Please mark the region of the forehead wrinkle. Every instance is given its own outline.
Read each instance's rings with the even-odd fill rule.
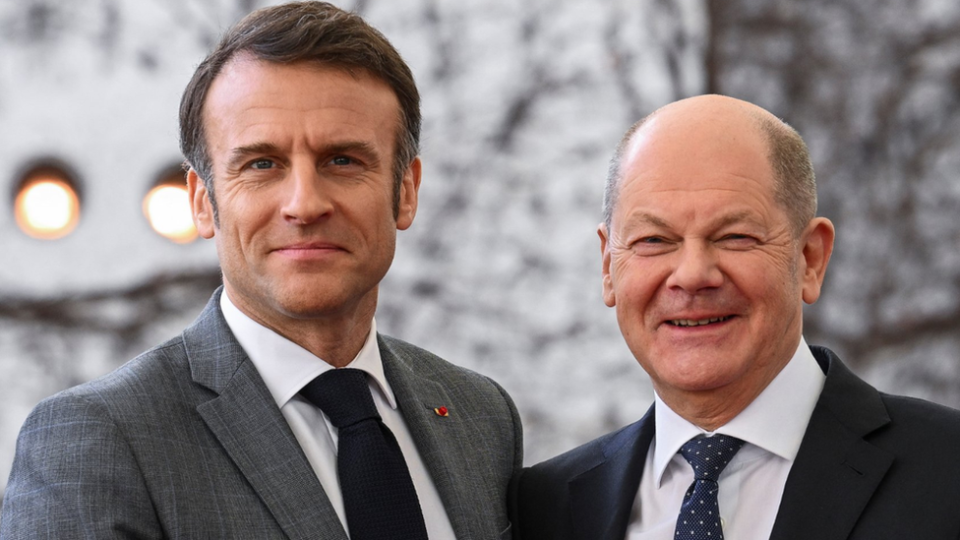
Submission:
[[[625,174],[621,183],[622,189],[626,190],[636,185],[633,189],[648,190],[654,192],[687,191],[705,191],[709,190],[726,191],[744,191],[735,187],[722,187],[714,185],[724,178],[737,180],[760,186],[768,186],[772,193],[774,186],[772,175],[768,178],[758,178],[754,176],[729,171],[725,171],[715,178],[709,178],[701,180],[693,179],[688,180],[686,184],[674,185],[678,183],[675,178],[679,173],[671,172],[665,173],[655,169],[644,168],[632,174]],[[657,187],[661,184],[666,184],[670,187]],[[628,170],[627,173],[633,172]],[[638,164],[635,168],[639,168]]]
[[[651,213],[643,211],[635,211],[630,213],[625,221],[627,225],[635,223],[644,224],[650,224],[658,227],[669,228],[668,223],[661,218]]]
[[[761,224],[752,211],[744,210],[731,212],[725,213],[711,219],[707,222],[710,229],[718,229],[739,223]],[[664,229],[673,229],[670,223],[664,219],[652,213],[640,210],[632,212],[628,215],[624,221],[624,228],[628,228],[640,225],[650,225]]]

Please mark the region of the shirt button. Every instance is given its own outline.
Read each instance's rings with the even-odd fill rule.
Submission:
[[[720,523],[722,528],[725,528],[726,525],[725,520],[722,516],[720,519]]]

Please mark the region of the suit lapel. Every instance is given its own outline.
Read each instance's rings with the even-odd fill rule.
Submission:
[[[847,538],[893,461],[893,456],[866,441],[864,437],[890,421],[878,392],[850,372],[832,352],[819,347],[812,347],[815,356],[828,373],[825,385],[811,418],[796,459],[787,480],[771,539],[780,540],[816,538],[820,540],[839,540]]]
[[[259,374],[231,333],[219,310],[219,290],[194,325],[184,331],[184,341],[194,380],[219,395],[198,406],[197,410],[226,452],[258,494],[289,538],[296,539],[348,540],[335,512],[297,441]]]
[[[569,481],[571,521],[575,540],[621,540],[625,537],[631,513],[638,490],[648,451],[655,432],[653,407],[651,407],[641,420],[616,433],[612,437],[601,440],[597,448],[596,464]]]
[[[456,460],[467,455],[459,445],[461,441],[469,441],[471,437],[442,385],[418,374],[378,336],[378,340],[385,374],[397,399],[399,409],[410,432],[419,453],[437,489],[457,538],[464,539],[473,537],[475,525],[467,520],[466,510],[473,505],[458,488],[468,484],[460,478],[465,467]],[[450,407],[450,416],[441,418],[433,410],[441,406]]]

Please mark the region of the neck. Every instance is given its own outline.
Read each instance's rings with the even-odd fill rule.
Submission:
[[[687,421],[708,432],[712,432],[728,423],[739,414],[758,396],[760,392],[749,394],[738,393],[696,392],[679,392],[672,390],[663,390],[656,388],[658,395],[667,406]]]
[[[353,361],[362,348],[371,329],[374,310],[353,317],[330,320],[314,319],[305,324],[299,324],[289,325],[282,329],[273,328],[273,330],[307,350],[336,368],[343,367]]]
[[[377,302],[377,290],[375,289],[353,306],[343,307],[332,313],[292,315],[274,311],[263,313],[253,309],[235,295],[230,295],[229,299],[239,310],[256,322],[295,343],[334,367],[343,367],[350,363],[358,354],[371,330]]]
[[[750,405],[767,387],[786,365],[786,361],[774,369],[764,373],[759,378],[741,379],[732,384],[706,390],[692,390],[669,387],[654,381],[654,388],[664,403],[685,420],[708,432],[712,432],[728,423]]]

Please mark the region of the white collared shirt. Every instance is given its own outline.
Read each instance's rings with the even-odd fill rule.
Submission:
[[[321,410],[299,395],[299,391],[317,376],[333,368],[324,361],[293,342],[252,320],[235,306],[224,291],[221,296],[220,305],[225,319],[233,334],[257,369],[296,437],[346,531],[348,532],[343,501],[338,479],[336,462],[338,438],[338,431]],[[385,425],[392,431],[406,460],[418,497],[430,540],[455,540],[453,529],[439,495],[399,410],[392,390],[385,376],[376,335],[376,323],[374,319],[364,345],[348,367],[367,372],[372,397]]]
[[[716,433],[737,437],[747,442],[730,462],[720,476],[718,495],[725,540],[759,540],[769,538],[776,518],[786,480],[796,456],[811,416],[824,384],[825,376],[802,336],[798,349],[785,367],[751,404],[732,420],[712,433],[706,432],[679,416],[657,396],[655,400],[655,436],[648,453],[638,495],[635,501],[633,522],[628,530],[627,540],[673,540],[676,523],[685,492],[695,480],[692,468],[679,452],[680,447],[690,439],[699,435],[711,436]]]

